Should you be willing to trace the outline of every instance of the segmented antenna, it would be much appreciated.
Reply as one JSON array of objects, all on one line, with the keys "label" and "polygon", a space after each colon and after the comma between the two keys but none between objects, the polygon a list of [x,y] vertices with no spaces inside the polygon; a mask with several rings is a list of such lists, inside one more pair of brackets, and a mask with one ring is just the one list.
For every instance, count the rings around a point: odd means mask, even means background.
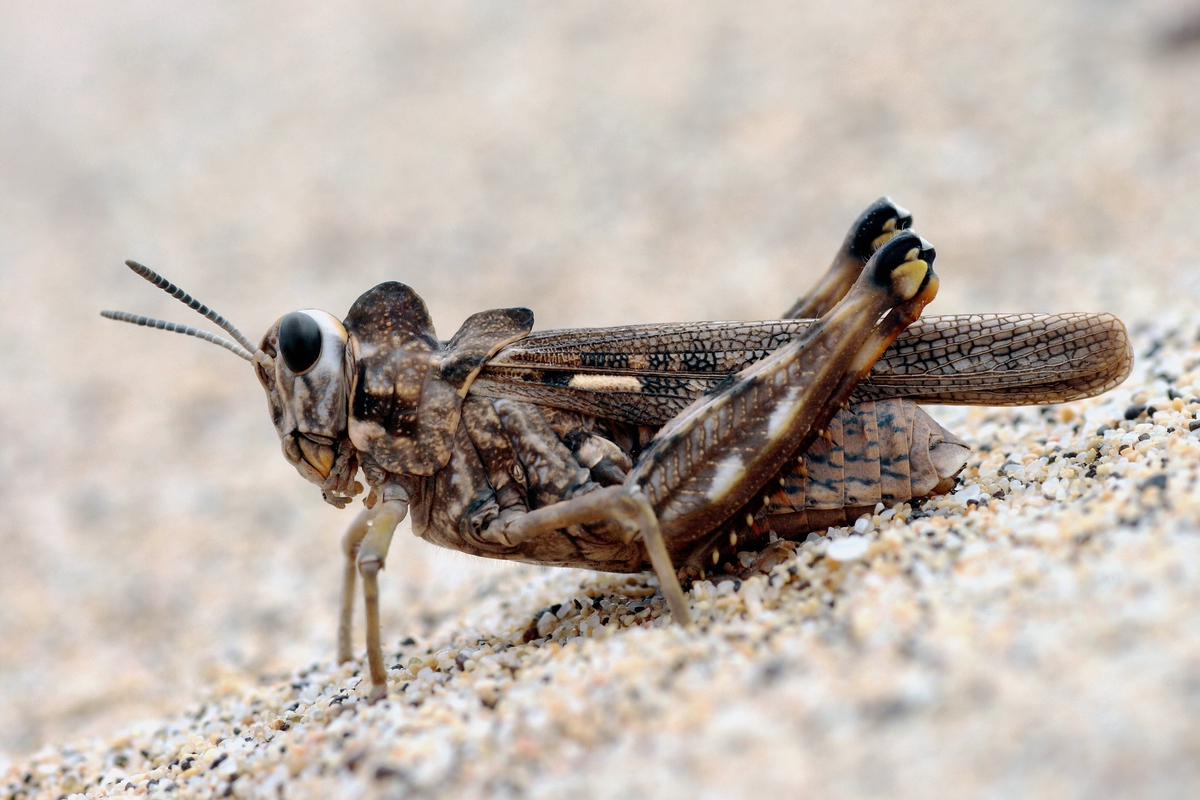
[{"label": "segmented antenna", "polygon": [[[195,299],[186,292],[147,267],[135,261],[127,260],[126,265],[137,274],[199,313],[229,333],[247,352],[254,353],[258,348],[248,340],[242,333],[222,316]],[[184,332],[177,327],[170,329],[178,332]]]},{"label": "segmented antenna", "polygon": [[164,330],[198,338],[221,346],[248,361],[253,361],[253,354],[236,343],[220,337],[206,331],[175,323],[134,314],[128,312],[104,310],[100,312],[103,317],[123,322]]}]

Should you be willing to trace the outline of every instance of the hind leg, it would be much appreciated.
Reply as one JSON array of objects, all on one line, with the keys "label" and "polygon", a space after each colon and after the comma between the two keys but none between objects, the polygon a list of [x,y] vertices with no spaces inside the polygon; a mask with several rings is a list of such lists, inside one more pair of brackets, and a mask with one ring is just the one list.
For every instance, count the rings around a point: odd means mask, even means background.
[{"label": "hind leg", "polygon": [[608,519],[621,521],[627,532],[627,541],[641,540],[676,620],[687,625],[687,606],[678,581],[678,569],[700,566],[722,524],[751,500],[798,453],[807,448],[889,344],[935,295],[938,282],[931,269],[933,249],[915,234],[905,233],[884,245],[843,299],[803,334],[737,374],[725,388],[694,403],[665,425],[633,466],[624,483],[533,510],[505,523],[497,533],[510,547],[573,525]]},{"label": "hind leg", "polygon": [[814,319],[823,315],[843,297],[858,278],[866,264],[877,249],[898,232],[909,228],[912,223],[911,213],[891,201],[887,196],[872,203],[852,225],[828,272],[810,292],[798,299],[782,318],[787,319]]}]

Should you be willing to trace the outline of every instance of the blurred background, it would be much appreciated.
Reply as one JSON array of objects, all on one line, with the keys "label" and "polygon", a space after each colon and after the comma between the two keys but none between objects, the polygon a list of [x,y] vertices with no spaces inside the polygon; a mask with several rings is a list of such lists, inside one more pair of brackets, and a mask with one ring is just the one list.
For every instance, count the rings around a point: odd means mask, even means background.
[{"label": "blurred background", "polygon": [[[352,513],[330,509],[281,457],[262,393],[247,364],[207,344],[101,320],[100,308],[131,310],[193,324],[203,321],[129,272],[121,261],[138,258],[220,310],[254,339],[291,309],[318,306],[341,316],[360,293],[386,278],[408,282],[425,298],[444,338],[471,312],[507,304],[533,307],[539,328],[777,315],[821,273],[856,213],[883,193],[914,211],[917,229],[936,244],[943,292],[931,312],[1112,310],[1131,322],[1200,302],[1200,5],[1193,0],[967,0],[523,3],[519,2],[69,2],[10,0],[0,5],[0,751],[12,755],[192,705],[223,681],[296,668],[332,653],[340,570],[337,542]],[[422,632],[495,573],[529,568],[470,559],[401,536],[385,572],[385,633]]]}]

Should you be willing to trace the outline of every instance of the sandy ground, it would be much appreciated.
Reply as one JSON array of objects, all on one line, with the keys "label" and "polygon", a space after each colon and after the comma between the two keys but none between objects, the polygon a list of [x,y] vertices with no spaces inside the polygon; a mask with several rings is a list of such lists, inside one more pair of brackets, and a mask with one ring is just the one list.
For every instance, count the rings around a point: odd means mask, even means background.
[{"label": "sandy ground", "polygon": [[[95,312],[114,307],[194,322],[190,314],[120,266],[134,257],[162,271],[256,336],[285,311],[314,305],[341,315],[358,294],[383,279],[405,280],[425,297],[444,336],[472,311],[509,304],[533,307],[540,328],[669,320],[771,317],[819,274],[856,211],[882,193],[906,205],[938,250],[942,292],[931,312],[1109,310],[1131,322],[1144,353],[1167,318],[1180,320],[1173,353],[1186,361],[1200,299],[1200,22],[1200,6],[1185,2],[838,3],[582,3],[565,8],[492,3],[384,4],[16,3],[0,7],[0,455],[0,753],[19,770],[28,752],[170,715],[325,660],[332,650],[339,567],[335,544],[350,514],[328,508],[282,459],[257,382],[243,363],[208,345],[104,322]],[[998,627],[1030,625],[1064,636],[1098,614],[1124,614],[1147,585],[1171,622],[1130,628],[1115,645],[1103,635],[1067,637],[1071,657],[1007,664],[1002,673],[1028,693],[995,692],[959,726],[936,713],[896,716],[880,744],[910,756],[893,794],[960,773],[990,776],[961,796],[1187,796],[1195,776],[1177,768],[1195,756],[1195,590],[1138,567],[1137,526],[1112,525],[1112,553],[1090,563],[1131,593],[1065,593],[1061,601],[974,599]],[[473,560],[401,537],[386,570],[384,626],[389,639],[448,649],[506,591],[530,614],[596,577]],[[663,754],[741,752],[773,788],[888,793],[814,747],[791,774],[769,735],[737,734],[759,720],[748,685],[694,675],[695,695],[731,692],[722,735],[685,719],[666,715],[594,755],[583,772],[598,778]],[[788,643],[835,709],[856,690],[835,680],[856,652],[802,635]],[[1195,517],[1180,509],[1170,559],[1196,585]],[[954,638],[965,676],[998,658],[977,637]],[[1157,675],[1192,689],[1129,698],[1122,692],[1133,676]],[[1129,782],[1095,780],[1109,753],[1132,752]],[[1145,374],[1100,414],[1167,390]],[[540,761],[519,792],[552,792],[554,769]],[[1085,664],[1088,692],[1065,696],[1058,680]],[[664,771],[663,785],[703,788],[702,772]],[[855,747],[856,733],[834,717],[829,748]],[[718,631],[710,642],[677,643],[728,657],[730,636]],[[1077,712],[1108,699],[1121,711],[1094,722]],[[604,658],[660,646],[636,637]],[[980,443],[982,419],[951,416]],[[793,736],[807,716],[771,716]],[[940,598],[964,615],[952,581]],[[989,761],[986,740],[1004,744]]]}]

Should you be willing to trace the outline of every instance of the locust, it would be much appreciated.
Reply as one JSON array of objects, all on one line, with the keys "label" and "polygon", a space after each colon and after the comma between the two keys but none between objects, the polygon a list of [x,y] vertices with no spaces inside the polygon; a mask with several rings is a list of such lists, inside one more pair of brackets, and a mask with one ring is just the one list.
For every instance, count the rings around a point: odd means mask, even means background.
[{"label": "locust", "polygon": [[950,491],[969,457],[970,447],[931,418],[919,403],[1007,405],[1060,403],[1101,393],[1123,381],[1133,364],[1126,328],[1111,314],[919,316],[938,291],[934,247],[912,230],[912,215],[886,197],[870,205],[852,225],[824,278],[775,321],[664,324],[533,332],[533,313],[525,308],[494,309],[471,315],[448,341],[439,340],[423,300],[402,282],[384,282],[360,296],[342,321],[326,311],[306,309],[285,314],[254,345],[226,319],[150,269],[130,260],[130,269],[193,308],[233,338],[126,312],[101,311],[105,317],[206,339],[250,362],[264,390],[285,458],[339,509],[370,488],[343,541],[344,575],[338,638],[338,660],[352,661],[352,615],[361,578],[372,701],[387,696],[379,616],[378,580],[397,526],[408,515],[414,534],[434,544],[485,557],[620,573],[652,571],[674,620],[690,625],[684,584],[738,569],[738,552],[759,552],[853,520],[875,508]]}]

